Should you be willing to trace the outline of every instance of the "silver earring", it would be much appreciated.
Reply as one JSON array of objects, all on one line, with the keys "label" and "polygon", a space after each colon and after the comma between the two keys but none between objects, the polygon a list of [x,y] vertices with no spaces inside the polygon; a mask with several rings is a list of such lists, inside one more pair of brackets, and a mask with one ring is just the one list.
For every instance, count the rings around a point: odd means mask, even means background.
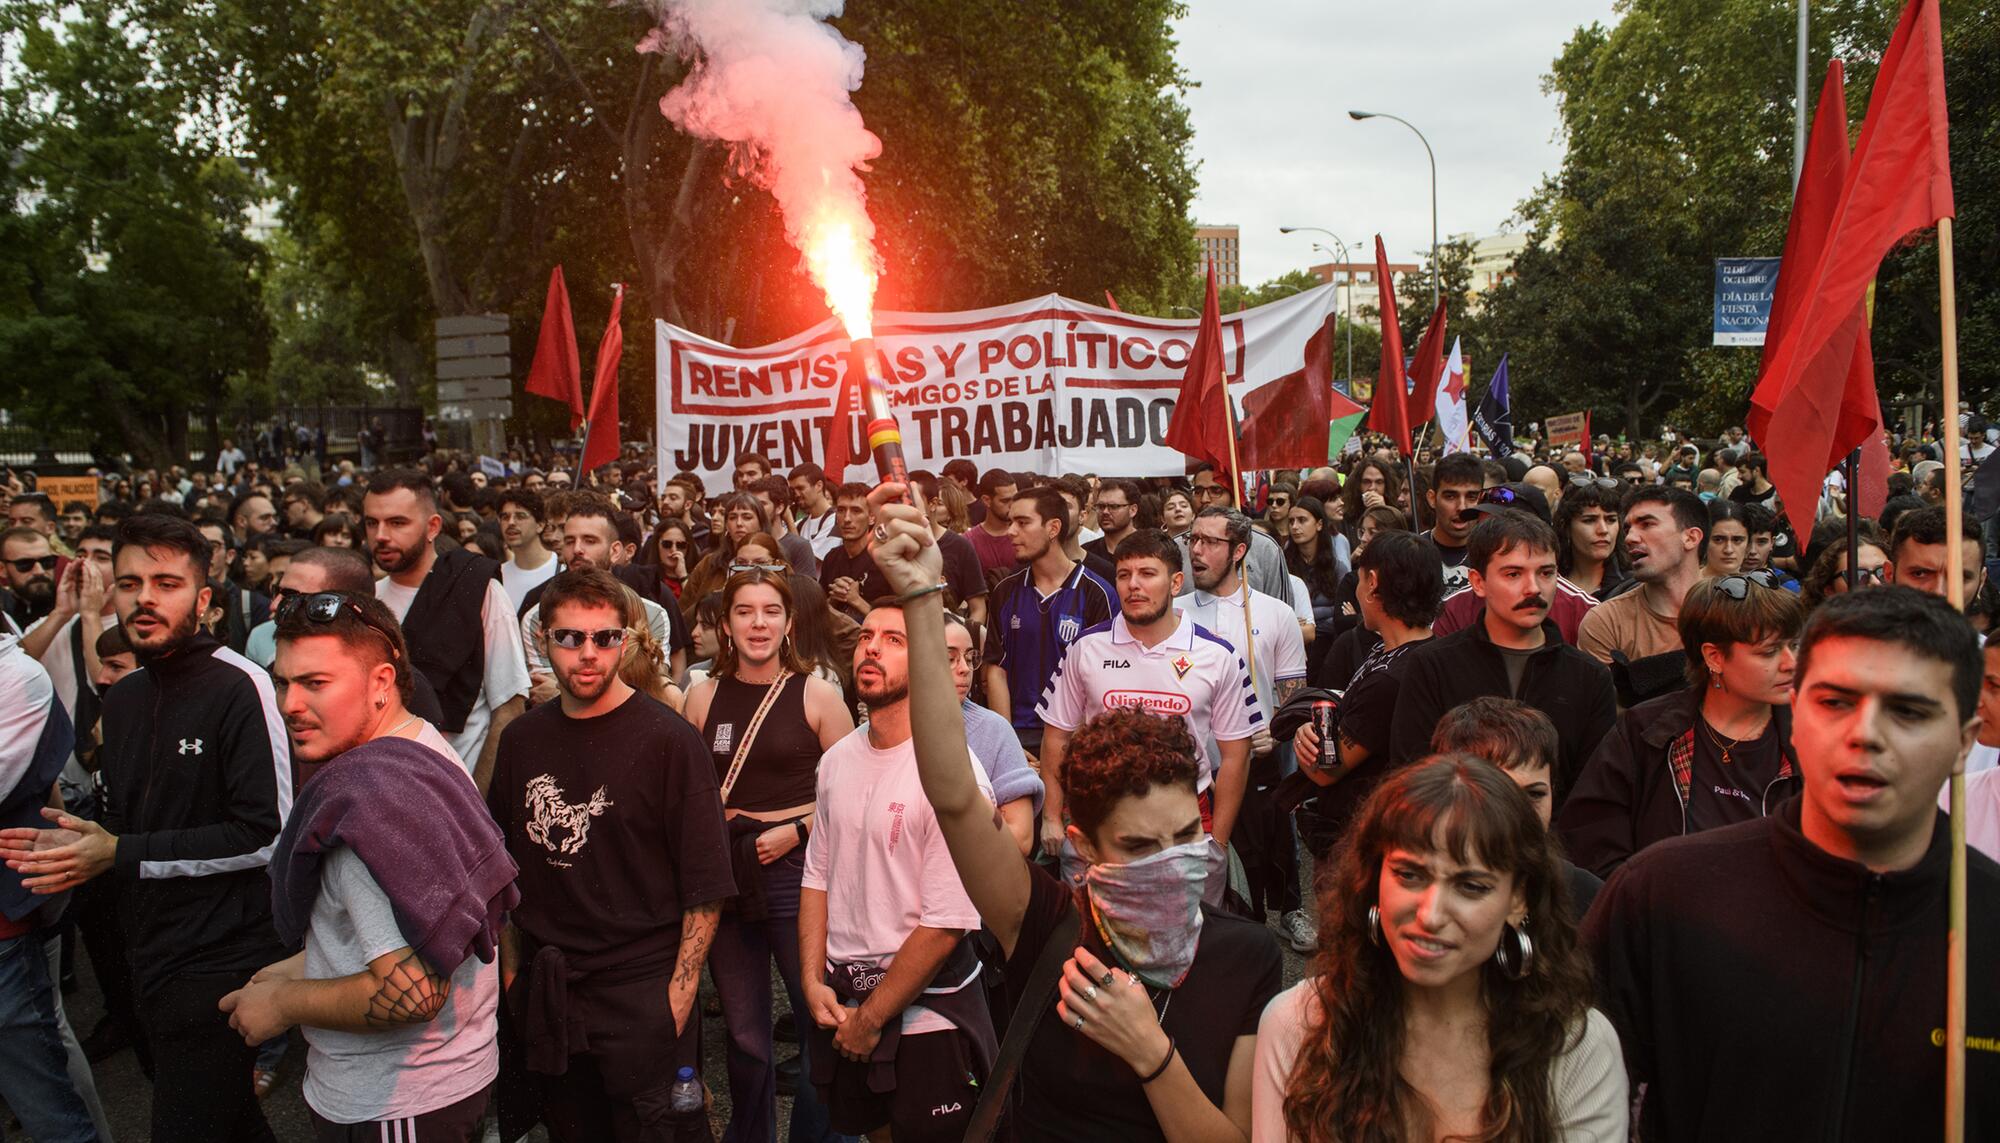
[{"label": "silver earring", "polygon": [[[1527,918],[1524,917],[1520,925],[1505,924],[1493,958],[1501,973],[1509,979],[1518,981],[1526,978],[1532,970],[1534,955],[1533,944],[1527,932]],[[1515,947],[1509,950],[1510,937]]]},{"label": "silver earring", "polygon": [[1368,933],[1371,944],[1378,946],[1382,945],[1382,939],[1379,910],[1377,906],[1371,905],[1367,912]]}]

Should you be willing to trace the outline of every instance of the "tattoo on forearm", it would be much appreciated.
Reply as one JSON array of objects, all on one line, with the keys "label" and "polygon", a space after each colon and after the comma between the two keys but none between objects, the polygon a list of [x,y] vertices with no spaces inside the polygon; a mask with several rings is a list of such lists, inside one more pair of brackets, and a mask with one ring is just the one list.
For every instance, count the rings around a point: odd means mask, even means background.
[{"label": "tattoo on forearm", "polygon": [[672,985],[678,987],[690,987],[698,984],[701,968],[705,962],[715,930],[715,921],[719,919],[720,902],[712,902],[687,911],[687,919],[697,920],[706,918],[709,923],[683,926],[683,935]]},{"label": "tattoo on forearm", "polygon": [[1304,686],[1305,679],[1301,678],[1279,680],[1276,685],[1274,697],[1274,705],[1279,707],[1283,705]]},{"label": "tattoo on forearm", "polygon": [[438,1014],[450,996],[451,986],[449,978],[439,978],[414,950],[406,952],[379,981],[375,994],[371,996],[364,1020],[370,1027],[386,1027],[427,1022]]}]

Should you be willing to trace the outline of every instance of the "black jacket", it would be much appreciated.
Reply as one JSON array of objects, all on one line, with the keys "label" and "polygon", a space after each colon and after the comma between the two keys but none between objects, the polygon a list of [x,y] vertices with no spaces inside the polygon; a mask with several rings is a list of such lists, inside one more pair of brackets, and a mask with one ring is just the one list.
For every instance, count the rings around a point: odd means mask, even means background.
[{"label": "black jacket", "polygon": [[249,973],[284,956],[272,925],[268,859],[292,799],[289,744],[269,677],[261,668],[200,633],[183,649],[121,679],[104,697],[100,767],[107,794],[104,827],[118,837],[113,873],[123,881],[122,907],[135,982],[142,994],[180,973]]},{"label": "black jacket", "polygon": [[[1638,1133],[1650,1143],[1787,1140],[1831,1143],[1940,1138],[1943,1125],[1945,980],[1949,854],[1947,819],[1938,813],[1930,848],[1914,869],[1881,875],[1825,852],[1800,833],[1800,801],[1795,797],[1764,818],[1661,842],[1634,856],[1604,887],[1582,928],[1599,980],[1599,1004],[1617,1028],[1636,1095],[1645,1086]],[[1977,918],[2000,916],[2000,866],[1976,851],[1968,853],[1968,1022],[1966,1139],[1993,1139],[2000,1127],[2000,934]]]},{"label": "black jacket", "polygon": [[[1401,764],[1426,755],[1437,722],[1449,709],[1477,697],[1510,695],[1507,669],[1482,620],[1416,650],[1404,671],[1392,726],[1390,752],[1392,764]],[[1588,654],[1564,642],[1554,620],[1544,620],[1545,644],[1527,662],[1516,698],[1548,714],[1558,730],[1560,750],[1553,779],[1557,803],[1573,785],[1585,759],[1614,724],[1616,712],[1610,672]]]},{"label": "black jacket", "polygon": [[[1674,755],[1680,751],[1691,762],[1696,719],[1704,693],[1691,688],[1631,707],[1619,716],[1615,729],[1604,737],[1565,799],[1556,826],[1572,862],[1606,878],[1635,853],[1659,840],[1687,833],[1685,793],[1674,778]],[[1764,814],[1799,791],[1798,762],[1790,744],[1790,708],[1776,705],[1772,711],[1792,773],[1772,781],[1760,794]]]}]

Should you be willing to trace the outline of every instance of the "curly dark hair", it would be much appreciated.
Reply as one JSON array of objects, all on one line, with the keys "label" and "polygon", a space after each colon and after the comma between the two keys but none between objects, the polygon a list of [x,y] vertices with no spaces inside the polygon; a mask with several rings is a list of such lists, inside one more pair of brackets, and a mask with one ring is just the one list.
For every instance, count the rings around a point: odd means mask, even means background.
[{"label": "curly dark hair", "polygon": [[1311,967],[1313,1008],[1286,1089],[1283,1111],[1289,1134],[1300,1139],[1379,1143],[1430,1135],[1424,1102],[1400,1075],[1405,1033],[1403,981],[1393,954],[1372,939],[1367,910],[1377,902],[1385,857],[1391,850],[1445,851],[1461,864],[1473,858],[1496,872],[1513,875],[1527,905],[1535,942],[1532,970],[1517,982],[1496,969],[1481,972],[1490,1057],[1488,1094],[1481,1112],[1481,1141],[1544,1141],[1557,1137],[1557,1112],[1550,1080],[1553,1061],[1581,1036],[1591,998],[1591,976],[1571,915],[1559,848],[1513,779],[1469,754],[1433,756],[1392,774],[1367,799],[1323,882],[1319,905],[1320,944]]},{"label": "curly dark hair", "polygon": [[1059,774],[1071,821],[1091,839],[1114,805],[1124,798],[1144,795],[1157,786],[1183,785],[1191,794],[1196,788],[1199,774],[1195,743],[1184,719],[1155,715],[1140,708],[1126,706],[1103,713],[1086,720],[1070,737]]}]

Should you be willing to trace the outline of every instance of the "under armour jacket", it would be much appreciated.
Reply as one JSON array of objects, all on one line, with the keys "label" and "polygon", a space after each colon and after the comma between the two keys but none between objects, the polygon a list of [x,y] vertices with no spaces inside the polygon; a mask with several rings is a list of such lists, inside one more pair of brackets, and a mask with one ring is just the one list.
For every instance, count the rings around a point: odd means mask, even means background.
[{"label": "under armour jacket", "polygon": [[122,881],[121,908],[137,987],[142,994],[180,973],[249,973],[284,956],[272,923],[268,860],[292,800],[290,748],[269,676],[252,662],[202,633],[183,648],[120,680],[105,696],[102,714],[104,741],[99,763],[108,798],[104,826],[119,839],[112,874]]}]

